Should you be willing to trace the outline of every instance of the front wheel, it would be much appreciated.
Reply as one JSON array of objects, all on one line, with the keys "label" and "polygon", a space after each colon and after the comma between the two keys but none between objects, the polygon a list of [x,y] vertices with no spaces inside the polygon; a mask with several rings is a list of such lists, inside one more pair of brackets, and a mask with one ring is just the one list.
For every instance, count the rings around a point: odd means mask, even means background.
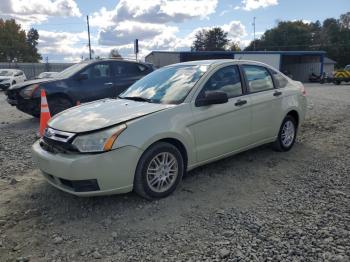
[{"label": "front wheel", "polygon": [[50,111],[50,112],[52,116],[73,106],[73,105],[70,100],[67,99],[62,97],[53,97],[48,99],[48,103]]},{"label": "front wheel", "polygon": [[295,120],[292,116],[288,115],[284,118],[284,119],[280,128],[278,136],[276,140],[273,144],[274,149],[281,152],[289,151],[293,146],[294,145],[297,133],[297,125]]},{"label": "front wheel", "polygon": [[152,199],[166,197],[174,191],[181,180],[184,172],[184,163],[183,158],[179,150],[171,144],[163,142],[160,142],[153,145],[148,149],[145,152],[140,159],[135,174],[134,185],[134,189],[136,193],[145,198],[150,200]]}]

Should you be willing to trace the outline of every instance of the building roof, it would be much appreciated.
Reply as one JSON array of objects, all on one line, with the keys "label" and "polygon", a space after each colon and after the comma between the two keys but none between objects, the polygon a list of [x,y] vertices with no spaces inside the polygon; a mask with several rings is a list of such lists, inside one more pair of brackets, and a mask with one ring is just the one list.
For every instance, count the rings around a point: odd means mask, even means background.
[{"label": "building roof", "polygon": [[324,60],[324,64],[336,64],[337,62],[327,57],[325,57]]},{"label": "building roof", "polygon": [[324,51],[192,51],[152,51],[151,53],[146,56],[147,57],[155,53],[163,53],[184,54],[208,54],[206,55],[213,54],[271,54],[292,55],[324,55],[327,53]]}]

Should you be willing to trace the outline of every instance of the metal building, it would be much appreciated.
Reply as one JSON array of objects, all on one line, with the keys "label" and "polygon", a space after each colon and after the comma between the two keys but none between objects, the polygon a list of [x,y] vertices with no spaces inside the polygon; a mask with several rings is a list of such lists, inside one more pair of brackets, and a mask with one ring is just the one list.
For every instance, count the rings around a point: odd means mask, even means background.
[{"label": "metal building", "polygon": [[309,75],[313,73],[317,75],[324,73],[324,67],[325,51],[243,51],[239,52],[231,51],[202,51],[198,52],[180,51],[153,51],[145,57],[145,61],[151,63],[156,67],[161,67],[167,65],[176,63],[196,60],[217,59],[229,59],[252,60],[262,62],[272,66],[289,75],[294,79],[305,82],[308,81]]},{"label": "metal building", "polygon": [[325,57],[324,60],[324,71],[327,75],[332,76],[334,71],[335,71],[335,67],[336,61],[333,60],[327,57]]}]

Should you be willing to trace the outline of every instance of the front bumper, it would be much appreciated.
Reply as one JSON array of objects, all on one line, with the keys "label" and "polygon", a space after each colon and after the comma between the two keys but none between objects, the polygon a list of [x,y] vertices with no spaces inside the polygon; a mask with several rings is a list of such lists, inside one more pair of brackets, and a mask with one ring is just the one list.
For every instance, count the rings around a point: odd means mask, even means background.
[{"label": "front bumper", "polygon": [[6,94],[7,96],[7,102],[12,106],[16,106],[18,110],[31,115],[37,117],[40,115],[40,99],[36,98],[32,99],[24,99],[20,96],[18,92],[10,90],[8,90]]},{"label": "front bumper", "polygon": [[6,90],[12,85],[9,83],[0,83],[0,89],[5,90]]},{"label": "front bumper", "polygon": [[[133,188],[134,175],[138,161],[142,153],[141,149],[131,146],[127,146],[103,153],[99,154],[64,154],[60,153],[54,154],[44,150],[37,141],[32,147],[33,157],[44,176],[49,183],[59,189],[72,194],[80,196],[92,196],[117,194],[130,192]],[[76,184],[83,185],[83,192],[79,192],[79,187],[75,187]],[[94,188],[94,191],[85,191],[89,188]]]}]

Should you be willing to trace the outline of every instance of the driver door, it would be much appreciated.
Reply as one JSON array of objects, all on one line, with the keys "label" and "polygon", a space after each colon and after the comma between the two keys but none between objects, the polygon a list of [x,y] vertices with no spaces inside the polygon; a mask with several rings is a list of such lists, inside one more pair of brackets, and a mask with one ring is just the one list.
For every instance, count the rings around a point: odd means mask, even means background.
[{"label": "driver door", "polygon": [[227,93],[229,99],[227,103],[198,107],[193,103],[193,123],[192,128],[195,138],[197,157],[197,161],[202,162],[227,154],[249,145],[249,141],[251,120],[251,113],[249,97],[245,96],[243,92],[243,87],[238,67],[235,64],[218,69],[208,80],[202,89],[197,98],[205,95],[205,92],[216,91],[222,91]]},{"label": "driver door", "polygon": [[105,98],[110,98],[115,96],[115,88],[114,81],[111,74],[111,64],[108,62],[104,62],[100,63],[94,63],[79,74],[86,75],[87,78],[82,80],[77,80],[78,89],[79,91],[78,95],[80,98],[79,100],[82,102],[87,102]]}]

